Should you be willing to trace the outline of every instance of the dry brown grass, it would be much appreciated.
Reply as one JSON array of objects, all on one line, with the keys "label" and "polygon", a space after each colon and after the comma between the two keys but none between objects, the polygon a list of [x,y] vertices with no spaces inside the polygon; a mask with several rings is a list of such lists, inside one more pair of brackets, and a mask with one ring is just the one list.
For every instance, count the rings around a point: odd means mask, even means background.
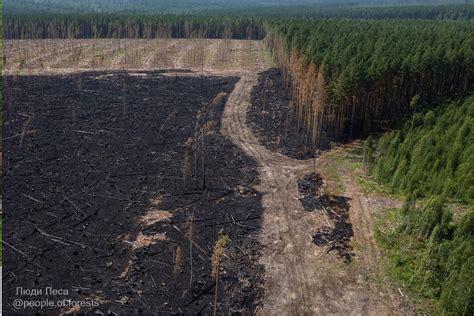
[{"label": "dry brown grass", "polygon": [[217,276],[221,258],[223,254],[229,240],[229,238],[226,234],[221,231],[219,234],[219,237],[214,247],[213,255],[212,256],[211,260],[212,272],[212,276],[216,277]]},{"label": "dry brown grass", "polygon": [[135,239],[133,241],[129,241],[129,242],[132,246],[133,249],[137,249],[140,248],[154,244],[158,241],[161,241],[166,240],[166,236],[162,233],[158,233],[150,235],[146,235],[141,232],[139,232]]},{"label": "dry brown grass", "polygon": [[158,208],[150,208],[147,213],[142,216],[139,221],[140,224],[147,226],[149,226],[158,222],[171,218],[173,215],[171,212],[157,209]]}]

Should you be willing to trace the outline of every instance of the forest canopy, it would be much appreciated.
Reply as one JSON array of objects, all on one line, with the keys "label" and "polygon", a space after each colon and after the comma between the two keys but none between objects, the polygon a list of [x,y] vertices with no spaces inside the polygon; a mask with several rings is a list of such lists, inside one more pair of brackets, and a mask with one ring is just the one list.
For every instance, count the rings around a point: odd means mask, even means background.
[{"label": "forest canopy", "polygon": [[474,209],[470,208],[461,213],[447,203],[443,197],[433,196],[426,201],[423,206],[418,206],[414,199],[407,201],[401,210],[391,210],[388,215],[390,219],[379,227],[377,235],[384,252],[388,257],[387,272],[389,276],[398,280],[398,284],[411,293],[426,310],[420,314],[451,315],[472,315],[474,311],[474,293],[472,289],[474,278]]},{"label": "forest canopy", "polygon": [[381,183],[394,192],[406,194],[407,200],[403,208],[393,210],[384,215],[377,234],[388,260],[388,273],[406,288],[410,289],[414,296],[423,298],[424,305],[437,314],[448,315],[472,315],[474,311],[474,293],[472,289],[474,277],[474,95],[462,101],[450,102],[435,109],[416,114],[399,130],[395,130],[385,134],[375,143],[370,136],[364,146],[365,161],[370,173]]},{"label": "forest canopy", "polygon": [[439,20],[470,20],[474,19],[474,5],[454,5],[423,6],[337,6],[317,5],[263,6],[255,7],[250,10],[246,8],[234,8],[200,11],[196,14],[217,15],[246,16],[279,17],[290,17],[310,19],[416,19]]},{"label": "forest canopy", "polygon": [[[239,1],[217,0],[4,0],[4,14],[90,13],[127,13],[156,14],[184,14],[195,13],[217,15],[252,15],[275,16],[287,16],[321,18],[411,18],[435,18],[464,19],[468,16],[472,18],[472,8],[465,4],[474,4],[473,0],[243,0]],[[413,5],[424,5],[419,8],[414,8]],[[434,7],[426,7],[431,4]]]},{"label": "forest canopy", "polygon": [[474,97],[470,97],[464,101],[452,102],[433,110],[417,113],[410,119],[400,131],[393,131],[384,135],[376,145],[367,145],[365,153],[370,172],[375,176],[377,180],[385,184],[395,192],[411,193],[420,196],[442,195],[446,198],[474,206]]},{"label": "forest canopy", "polygon": [[268,20],[266,40],[273,52],[278,65],[283,69],[285,80],[292,91],[293,105],[298,115],[298,120],[312,136],[313,142],[317,142],[322,130],[327,132],[333,139],[341,140],[367,134],[376,126],[394,119],[411,111],[410,102],[414,96],[418,95],[417,106],[435,104],[447,97],[460,97],[473,89],[472,75],[474,70],[474,25],[470,22],[445,22],[398,20],[383,21],[369,20],[365,21],[272,19]]},{"label": "forest canopy", "polygon": [[223,38],[246,39],[262,39],[264,35],[264,25],[261,19],[249,17],[210,17],[187,15],[139,15],[117,14],[49,14],[47,15],[29,15],[9,16],[5,17],[5,38],[10,39],[75,38],[197,38]]}]

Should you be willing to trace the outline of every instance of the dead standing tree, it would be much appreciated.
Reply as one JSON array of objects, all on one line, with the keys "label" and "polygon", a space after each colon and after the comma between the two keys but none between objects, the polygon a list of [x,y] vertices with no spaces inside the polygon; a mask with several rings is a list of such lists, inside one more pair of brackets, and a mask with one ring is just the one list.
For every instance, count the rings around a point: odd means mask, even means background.
[{"label": "dead standing tree", "polygon": [[200,165],[201,173],[201,178],[202,182],[201,185],[201,189],[206,189],[206,173],[205,150],[205,136],[206,134],[203,126],[200,126],[200,120],[198,116],[195,124],[195,129],[194,140],[195,140],[193,148],[194,152],[194,167],[196,183],[196,187],[198,187],[198,168]]},{"label": "dead standing tree", "polygon": [[189,138],[186,142],[184,146],[184,157],[181,172],[182,170],[183,182],[183,191],[185,191],[187,186],[187,179],[191,176],[192,172],[190,153],[192,151],[193,145],[193,138]]},{"label": "dead standing tree", "polygon": [[[186,189],[186,182],[190,172],[191,167],[190,164],[190,151],[192,150],[194,158],[194,166],[195,188],[206,189],[207,185],[206,180],[207,175],[206,172],[206,136],[213,132],[215,125],[213,108],[222,102],[226,94],[223,92],[218,93],[210,103],[199,111],[196,116],[195,129],[193,138],[188,139],[184,146],[185,147],[184,154],[183,165],[181,170],[183,177],[183,189]],[[198,174],[201,174],[201,184],[199,187],[199,179]]]},{"label": "dead standing tree", "polygon": [[123,82],[122,89],[122,115],[124,119],[124,123],[125,122],[125,118],[127,110],[127,92],[128,86],[127,82],[127,78],[126,76]]}]

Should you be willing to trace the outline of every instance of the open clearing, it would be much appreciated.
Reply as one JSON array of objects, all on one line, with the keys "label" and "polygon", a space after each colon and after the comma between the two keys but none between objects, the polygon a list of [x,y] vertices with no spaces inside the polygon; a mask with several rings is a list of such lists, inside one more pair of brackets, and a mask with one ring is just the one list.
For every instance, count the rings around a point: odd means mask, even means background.
[{"label": "open clearing", "polygon": [[[4,141],[5,195],[5,213],[4,238],[13,248],[6,247],[4,289],[7,303],[15,297],[15,288],[42,285],[70,289],[74,299],[100,299],[99,310],[128,314],[168,312],[177,313],[249,312],[264,315],[350,314],[355,315],[403,314],[400,303],[393,291],[380,280],[379,253],[372,234],[372,215],[398,202],[365,196],[348,174],[350,170],[336,162],[345,149],[333,150],[315,160],[299,160],[286,156],[249,126],[260,125],[259,98],[253,87],[260,87],[267,76],[258,75],[271,67],[261,43],[256,41],[180,40],[127,40],[127,54],[123,53],[125,40],[17,41],[6,43],[5,125]],[[229,238],[222,255],[215,260],[223,233]],[[274,96],[279,90],[276,84],[268,88]],[[336,184],[335,176],[344,178]]]},{"label": "open clearing", "polygon": [[83,40],[22,40],[6,41],[4,46],[5,64],[4,73],[30,74],[35,73],[65,73],[79,71],[102,70],[164,70],[188,70],[218,74],[253,72],[264,69],[269,57],[262,53],[262,45],[261,41],[239,40],[193,39],[155,39],[151,40],[139,39],[99,39],[95,40],[85,39]]}]

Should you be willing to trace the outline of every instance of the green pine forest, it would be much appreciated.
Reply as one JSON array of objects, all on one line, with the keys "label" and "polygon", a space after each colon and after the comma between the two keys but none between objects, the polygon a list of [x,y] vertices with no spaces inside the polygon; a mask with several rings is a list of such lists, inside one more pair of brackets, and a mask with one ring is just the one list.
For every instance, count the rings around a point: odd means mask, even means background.
[{"label": "green pine forest", "polygon": [[470,5],[452,4],[451,5],[433,6],[406,6],[402,7],[398,6],[336,6],[314,5],[302,5],[280,6],[269,7],[267,6],[256,7],[251,10],[239,8],[234,9],[206,10],[195,14],[210,15],[252,16],[271,17],[293,17],[315,19],[315,18],[322,19],[412,19],[443,20],[470,20],[474,18],[474,6]]},{"label": "green pine forest", "polygon": [[443,196],[432,196],[420,205],[413,199],[409,199],[401,210],[390,210],[378,228],[376,234],[383,251],[387,259],[386,273],[404,288],[409,290],[412,296],[425,313],[439,315],[472,315],[474,311],[473,281],[474,277],[474,209],[461,210],[448,206],[447,201]]},{"label": "green pine forest", "polygon": [[[329,17],[336,18],[407,18],[415,16],[419,18],[465,18],[464,13],[473,11],[465,4],[473,4],[473,0],[323,0],[242,0],[238,1],[218,0],[5,0],[5,8],[7,13],[31,13],[35,14],[52,13],[114,13],[177,14],[234,15],[293,16],[302,17],[325,18]],[[451,11],[450,7],[465,6],[461,11],[458,7]]]},{"label": "green pine forest", "polygon": [[391,190],[401,192],[411,192],[419,196],[442,195],[454,201],[474,206],[474,96],[463,101],[451,102],[434,110],[430,110],[425,113],[417,113],[399,130],[392,131],[383,135],[375,146],[372,138],[368,138],[366,146],[366,158],[370,171],[378,181],[386,184]]},{"label": "green pine forest", "polygon": [[420,95],[419,105],[435,104],[446,97],[458,97],[464,95],[473,88],[474,44],[474,23],[468,22],[399,21],[375,21],[318,20],[314,21],[294,20],[274,20],[268,22],[266,41],[273,51],[277,62],[283,70],[285,80],[292,91],[293,103],[298,119],[298,124],[302,124],[313,142],[317,142],[322,130],[333,139],[342,140],[368,134],[373,128],[411,111],[409,105],[411,98]]},{"label": "green pine forest", "polygon": [[416,113],[399,129],[386,133],[376,141],[370,136],[366,141],[364,147],[364,161],[371,174],[393,192],[404,193],[408,197],[402,210],[392,210],[381,222],[377,235],[389,259],[388,271],[393,277],[399,280],[421,298],[428,300],[431,309],[442,315],[472,315],[474,311],[474,296],[473,292],[474,268],[474,96],[464,100],[449,102],[433,110]]},{"label": "green pine forest", "polygon": [[4,15],[4,35],[6,39],[65,38],[223,38],[263,40],[280,69],[293,111],[293,121],[305,135],[308,145],[318,146],[323,137],[340,142],[364,137],[364,164],[369,174],[390,191],[406,196],[406,202],[402,209],[393,209],[380,218],[376,234],[387,260],[387,273],[414,296],[424,312],[442,315],[474,315],[474,148],[474,26],[472,5],[450,6],[377,7],[290,7],[259,7],[253,10],[237,9],[208,11],[193,15],[175,15],[108,13],[16,13]]},{"label": "green pine forest", "polygon": [[72,38],[221,38],[244,39],[263,39],[264,31],[261,20],[250,17],[218,17],[162,15],[97,14],[44,14],[38,15],[22,14],[20,15],[8,15],[4,17],[5,28],[4,33],[5,38],[10,39]]}]

